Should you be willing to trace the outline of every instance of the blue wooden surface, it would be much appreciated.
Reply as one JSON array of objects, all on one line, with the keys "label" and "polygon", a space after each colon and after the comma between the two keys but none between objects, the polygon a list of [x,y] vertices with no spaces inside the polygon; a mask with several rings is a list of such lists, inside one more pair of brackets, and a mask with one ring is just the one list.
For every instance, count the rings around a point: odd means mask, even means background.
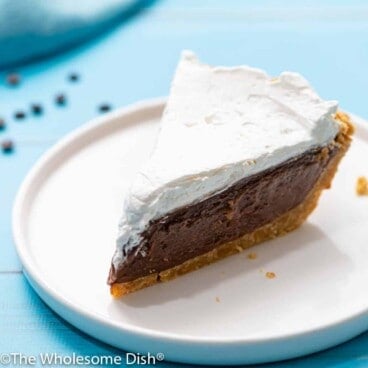
[{"label": "blue wooden surface", "polygon": [[[309,79],[323,97],[338,99],[344,108],[368,118],[368,105],[366,98],[368,87],[368,7],[366,0],[292,1],[261,0],[255,1],[176,0],[172,1],[159,1],[150,9],[95,41],[61,56],[19,69],[24,79],[20,87],[9,88],[4,82],[5,71],[0,73],[0,116],[7,120],[7,130],[0,132],[0,141],[6,138],[14,139],[17,146],[13,155],[0,154],[0,353],[17,351],[29,354],[44,352],[73,353],[95,355],[121,353],[82,334],[60,319],[41,302],[25,281],[12,242],[10,213],[15,194],[24,176],[36,159],[60,137],[98,114],[97,105],[106,101],[117,107],[142,99],[165,95],[181,49],[190,48],[197,52],[203,60],[217,64],[247,64],[264,68],[274,75],[285,69],[299,71]],[[326,367],[368,367],[368,333],[343,345],[309,357],[269,366]],[[28,109],[31,102],[41,102],[45,107],[44,116],[28,118],[21,122],[15,121],[12,116],[15,109]],[[69,101],[65,107],[55,107],[52,97],[59,92],[66,92]],[[70,70],[81,73],[81,83],[71,84],[65,79]]]}]

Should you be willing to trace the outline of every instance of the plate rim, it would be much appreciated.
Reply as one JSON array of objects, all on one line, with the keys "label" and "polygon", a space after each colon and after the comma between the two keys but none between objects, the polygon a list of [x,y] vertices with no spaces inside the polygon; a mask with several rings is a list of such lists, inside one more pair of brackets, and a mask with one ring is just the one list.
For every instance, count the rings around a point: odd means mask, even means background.
[{"label": "plate rim", "polygon": [[[113,322],[108,318],[95,312],[91,312],[76,303],[72,303],[44,280],[42,273],[27,255],[30,248],[25,236],[26,232],[22,230],[22,211],[27,201],[28,195],[32,193],[32,187],[45,166],[62,153],[66,147],[102,125],[108,125],[114,120],[129,114],[156,108],[163,108],[166,101],[165,97],[140,101],[118,109],[103,116],[95,118],[70,132],[44,153],[35,163],[26,176],[17,192],[12,211],[12,228],[14,243],[28,281],[32,280],[31,285],[41,299],[61,316],[66,319],[59,311],[52,307],[43,295],[39,292],[38,287],[46,294],[71,312],[108,327],[121,330],[128,334],[146,338],[154,338],[166,342],[189,343],[193,345],[207,344],[207,346],[256,344],[297,338],[317,333],[323,333],[334,327],[343,327],[350,322],[368,316],[368,302],[365,308],[345,317],[336,319],[325,324],[300,331],[274,335],[267,337],[262,336],[231,338],[193,336],[186,334],[180,334],[158,331],[117,321]],[[368,124],[365,119],[350,113],[357,128],[367,130]],[[357,332],[354,336],[366,330],[366,327],[363,331]]]}]

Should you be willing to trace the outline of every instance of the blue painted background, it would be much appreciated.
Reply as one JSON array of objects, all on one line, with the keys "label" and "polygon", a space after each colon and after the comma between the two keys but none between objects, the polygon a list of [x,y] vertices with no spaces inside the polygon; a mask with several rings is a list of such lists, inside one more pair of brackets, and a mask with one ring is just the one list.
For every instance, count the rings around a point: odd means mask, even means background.
[{"label": "blue painted background", "polygon": [[[0,141],[11,137],[17,145],[12,155],[0,154],[0,352],[19,351],[30,354],[49,352],[88,354],[117,354],[121,353],[82,334],[61,320],[40,301],[25,281],[12,242],[10,213],[15,194],[25,174],[40,155],[63,135],[97,115],[97,106],[105,101],[116,107],[125,105],[141,99],[166,95],[180,51],[184,48],[193,49],[204,60],[210,63],[227,65],[244,63],[266,69],[270,74],[276,74],[285,69],[299,71],[307,77],[324,98],[338,99],[343,108],[368,118],[368,2],[363,0],[295,1],[260,0],[256,1],[216,0],[163,0],[96,40],[60,56],[18,69],[23,78],[19,87],[8,87],[5,82],[6,70],[0,71],[0,114],[7,122],[6,130],[0,132]],[[269,366],[276,367],[368,367],[368,333],[343,345],[309,357]],[[45,108],[45,113],[39,117],[28,116],[24,121],[16,121],[13,117],[14,110],[28,111],[32,102],[41,102]],[[65,107],[56,107],[53,100],[58,92],[66,93],[68,100]],[[72,70],[81,74],[81,82],[72,84],[65,78]]]}]

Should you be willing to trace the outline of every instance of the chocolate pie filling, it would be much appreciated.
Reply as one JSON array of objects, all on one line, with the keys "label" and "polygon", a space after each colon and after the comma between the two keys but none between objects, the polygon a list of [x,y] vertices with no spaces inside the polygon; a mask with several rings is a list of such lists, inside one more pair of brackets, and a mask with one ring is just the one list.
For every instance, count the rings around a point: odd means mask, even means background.
[{"label": "chocolate pie filling", "polygon": [[332,143],[329,147],[313,149],[299,156],[267,170],[241,180],[225,190],[199,202],[180,208],[158,219],[151,221],[146,231],[142,233],[142,240],[138,254],[134,254],[137,249],[130,250],[123,264],[116,271],[112,265],[108,284],[128,282],[138,278],[169,269],[197,256],[207,253],[222,244],[233,240],[252,232],[302,203],[317,181],[329,162],[337,152],[337,147]]}]

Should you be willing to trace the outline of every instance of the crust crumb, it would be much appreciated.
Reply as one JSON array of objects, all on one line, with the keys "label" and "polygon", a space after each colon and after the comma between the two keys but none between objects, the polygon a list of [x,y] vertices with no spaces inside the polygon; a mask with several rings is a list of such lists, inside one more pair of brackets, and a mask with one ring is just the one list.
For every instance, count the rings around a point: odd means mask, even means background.
[{"label": "crust crumb", "polygon": [[335,116],[336,119],[341,121],[341,122],[345,123],[345,132],[343,132],[349,136],[353,135],[355,131],[355,127],[351,121],[350,116],[347,114],[341,111],[338,111]]},{"label": "crust crumb", "polygon": [[362,196],[367,196],[368,194],[368,180],[366,177],[362,176],[358,178],[356,184],[356,191],[357,195]]},{"label": "crust crumb", "polygon": [[235,247],[236,249],[239,253],[243,251],[243,248],[239,245],[238,245]]},{"label": "crust crumb", "polygon": [[272,279],[276,277],[276,274],[273,272],[266,272],[266,274],[265,274],[268,279]]},{"label": "crust crumb", "polygon": [[220,303],[220,299],[221,298],[217,297],[215,299],[217,303]]},{"label": "crust crumb", "polygon": [[278,83],[280,81],[280,77],[272,77],[271,76],[270,81],[271,84]]},{"label": "crust crumb", "polygon": [[248,259],[251,260],[255,260],[257,258],[257,254],[253,252],[251,254],[250,252],[247,256]]}]

